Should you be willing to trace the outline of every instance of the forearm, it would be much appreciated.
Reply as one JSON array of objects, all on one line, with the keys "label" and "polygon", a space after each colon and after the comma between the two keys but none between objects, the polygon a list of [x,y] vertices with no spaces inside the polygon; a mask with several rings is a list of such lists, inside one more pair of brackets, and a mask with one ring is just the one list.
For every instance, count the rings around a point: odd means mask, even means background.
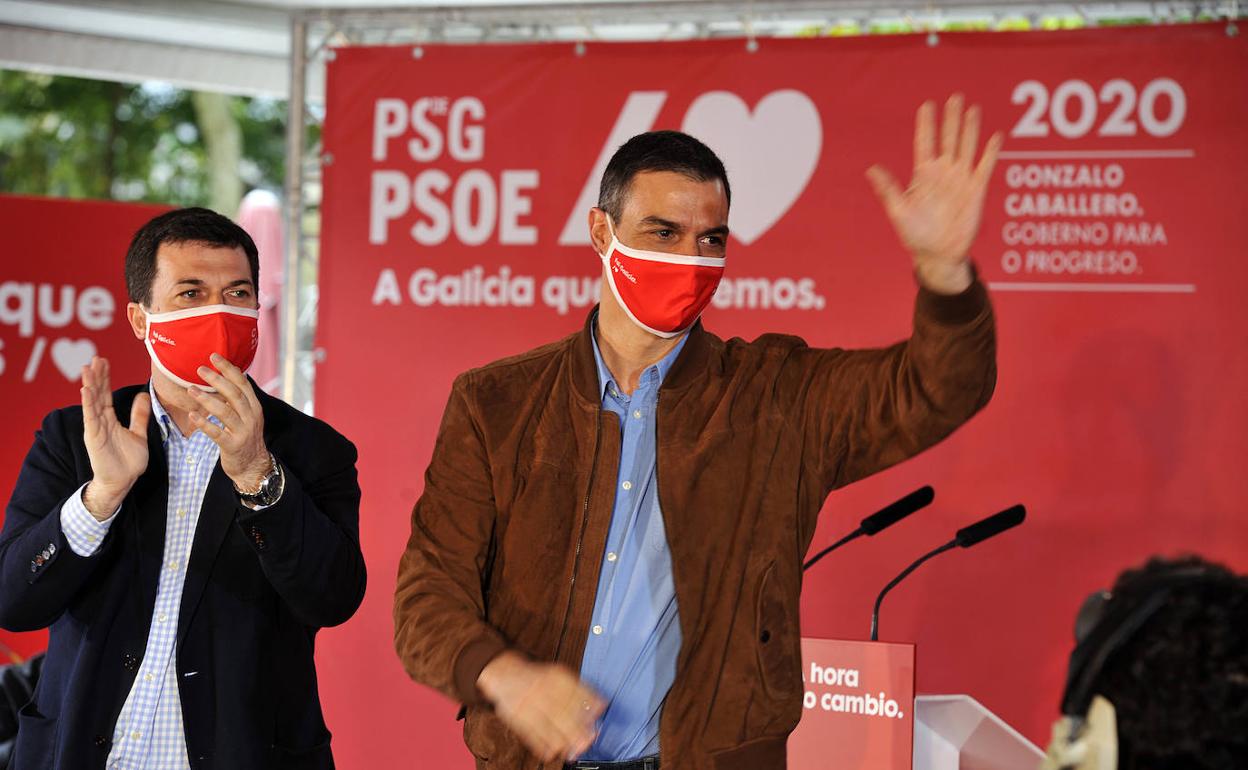
[{"label": "forearm", "polygon": [[965,290],[955,295],[943,295],[921,288],[916,301],[913,333],[906,347],[906,362],[918,387],[922,388],[934,417],[954,421],[954,428],[987,404],[996,385],[996,347],[995,320],[986,287],[975,279]]},{"label": "forearm", "polygon": [[454,577],[438,559],[429,557],[422,547],[410,545],[401,562],[394,603],[395,649],[404,668],[415,681],[423,683],[464,704],[478,704],[487,700],[477,685],[482,670],[509,647],[502,634],[484,619],[478,593],[472,590],[473,578]]},{"label": "forearm", "polygon": [[[5,514],[0,540],[0,626],[13,631],[32,630],[46,627],[67,609],[98,567],[105,561],[104,552],[110,547],[106,530],[114,523],[79,532],[85,536],[76,544],[83,555],[76,554],[62,523],[72,523],[72,514],[77,514],[81,520],[94,519],[83,507],[81,496],[90,477],[72,460],[73,454],[63,438],[68,434],[60,412],[53,412],[45,420],[25,458]],[[94,534],[99,539],[94,544],[86,539]]]},{"label": "forearm", "polygon": [[913,332],[909,340],[884,349],[844,351],[805,350],[796,358],[787,380],[800,382],[805,449],[822,470],[823,494],[903,461],[941,441],[986,404],[992,393],[996,377],[994,320],[985,288],[977,281],[958,295],[941,295],[921,288],[916,299]]},{"label": "forearm", "polygon": [[497,517],[492,479],[484,439],[472,415],[469,378],[464,374],[455,381],[425,480],[425,488],[412,513],[411,534],[399,566],[394,603],[395,647],[404,668],[413,679],[428,685],[467,705],[484,702],[476,682],[483,668],[509,646],[505,637],[487,621],[485,593]]},{"label": "forearm", "polygon": [[[95,543],[83,542],[72,544],[62,526],[64,510],[79,493],[74,495],[44,516],[19,530],[15,526],[12,535],[6,534],[0,545],[0,626],[10,631],[27,631],[47,627],[69,606],[101,562],[101,551],[107,541],[107,530]],[[6,523],[15,517],[11,508]],[[76,552],[75,547],[83,548],[83,553]]]},{"label": "forearm", "polygon": [[354,467],[350,467],[320,483],[315,498],[289,469],[283,469],[285,480],[281,498],[271,506],[255,511],[239,505],[238,524],[251,545],[266,576],[277,593],[303,623],[312,627],[327,627],[344,623],[358,609],[365,591],[366,569],[358,538],[359,488],[355,481]]}]

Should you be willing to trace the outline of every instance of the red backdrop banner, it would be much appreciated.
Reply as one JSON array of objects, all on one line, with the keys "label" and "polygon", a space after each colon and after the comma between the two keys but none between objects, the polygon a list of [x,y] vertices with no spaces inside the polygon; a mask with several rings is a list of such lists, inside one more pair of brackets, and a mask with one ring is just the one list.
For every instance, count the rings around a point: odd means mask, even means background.
[{"label": "red backdrop banner", "polygon": [[[97,353],[110,359],[114,386],[143,381],[148,377],[147,355],[140,341],[134,339],[124,314],[128,300],[123,271],[124,255],[135,230],[168,207],[107,202],[0,196],[0,231],[5,235],[0,250],[0,403],[6,408],[6,439],[0,447],[0,493],[7,504],[23,460],[43,417],[54,409],[80,402],[80,368]],[[23,658],[46,647],[46,632],[11,634],[0,631],[0,642]]]},{"label": "red backdrop banner", "polygon": [[907,337],[915,288],[906,256],[862,174],[874,161],[908,177],[914,109],[957,90],[984,107],[984,124],[1008,135],[974,253],[999,314],[1000,386],[986,411],[932,452],[830,496],[812,548],[823,547],[877,507],[926,482],[937,486],[937,503],[874,541],[854,542],[809,573],[802,599],[804,636],[865,638],[874,594],[904,565],[973,519],[1022,500],[1032,512],[1025,526],[974,550],[943,556],[900,587],[883,607],[882,639],[916,643],[918,691],[969,693],[1041,744],[1057,708],[1074,615],[1083,597],[1151,554],[1193,551],[1248,568],[1245,528],[1248,362],[1243,178],[1247,177],[1248,39],[1226,35],[1223,24],[1042,33],[978,33],[838,39],[763,40],[752,53],[742,41],[570,45],[338,49],[329,67],[325,171],[318,411],[359,445],[364,501],[361,528],[371,579],[364,607],[347,626],[323,634],[319,661],[328,718],[343,767],[392,766],[405,758],[438,767],[468,767],[451,703],[406,679],[392,651],[391,599],[396,568],[452,378],[457,372],[574,332],[597,295],[598,259],[588,244],[586,219],[605,160],[630,135],[653,128],[687,129],[722,154],[734,189],[727,277],[704,321],[721,337],[793,332],[820,346],[877,346]]}]

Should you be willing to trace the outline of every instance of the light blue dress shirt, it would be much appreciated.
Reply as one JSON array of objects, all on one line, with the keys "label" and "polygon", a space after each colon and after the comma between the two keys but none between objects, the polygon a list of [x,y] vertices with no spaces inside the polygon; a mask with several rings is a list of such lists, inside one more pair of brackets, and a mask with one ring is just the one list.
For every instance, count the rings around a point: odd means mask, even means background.
[{"label": "light blue dress shirt", "polygon": [[595,741],[582,760],[621,761],[659,754],[659,726],[663,703],[674,679],[677,658],[682,641],[667,538],[657,492],[656,451],[657,428],[656,415],[661,384],[685,344],[686,336],[660,361],[646,369],[631,397],[617,387],[598,350],[595,325],[594,350],[602,393],[602,407],[620,418],[622,442],[615,500],[580,677],[608,703]]},{"label": "light blue dress shirt", "polygon": [[[168,494],[164,556],[150,628],[143,659],[131,689],[116,722],[111,749],[105,765],[108,770],[172,770],[189,767],[176,670],[176,634],[187,565],[204,496],[219,456],[219,448],[202,430],[184,438],[151,389],[152,415],[160,428],[168,467]],[[80,491],[68,499],[61,511],[62,529],[72,550],[82,557],[94,556],[117,515],[98,522],[84,507]],[[208,418],[220,427],[216,417]]]}]

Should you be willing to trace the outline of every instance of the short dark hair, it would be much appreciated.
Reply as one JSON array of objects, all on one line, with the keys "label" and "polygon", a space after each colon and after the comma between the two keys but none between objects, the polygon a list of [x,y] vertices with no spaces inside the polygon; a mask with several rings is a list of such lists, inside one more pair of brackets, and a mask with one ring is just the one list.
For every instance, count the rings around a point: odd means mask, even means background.
[{"label": "short dark hair", "polygon": [[240,248],[245,252],[250,266],[252,282],[258,292],[259,263],[257,246],[246,231],[227,217],[205,208],[191,207],[169,211],[154,218],[141,227],[133,237],[125,258],[125,274],[127,289],[131,301],[150,306],[153,283],[157,272],[157,251],[162,244],[198,243],[216,247]]},{"label": "short dark hair", "polygon": [[722,162],[710,148],[692,136],[672,129],[644,133],[633,137],[619,147],[609,162],[601,180],[598,207],[610,214],[613,220],[618,222],[622,213],[623,203],[633,179],[637,174],[644,172],[666,171],[678,173],[696,181],[722,181],[727,200],[731,203],[731,193],[726,171]]},{"label": "short dark hair", "polygon": [[1171,582],[1171,575],[1199,572],[1201,578],[1172,583],[1166,602],[1107,663],[1097,682],[1097,690],[1115,706],[1119,744],[1119,770],[1225,770],[1248,767],[1248,624],[1248,579],[1222,566],[1191,556],[1173,560],[1153,559],[1140,568],[1126,571],[1118,578],[1112,592],[1112,602],[1136,605],[1148,600],[1160,582]]}]

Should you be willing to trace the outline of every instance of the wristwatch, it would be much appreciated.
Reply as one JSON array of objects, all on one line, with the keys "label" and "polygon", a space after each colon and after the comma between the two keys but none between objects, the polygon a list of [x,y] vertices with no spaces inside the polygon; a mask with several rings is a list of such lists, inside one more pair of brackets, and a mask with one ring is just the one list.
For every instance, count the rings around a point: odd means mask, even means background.
[{"label": "wristwatch", "polygon": [[270,452],[271,469],[261,482],[258,489],[254,492],[246,492],[240,489],[235,484],[235,489],[242,504],[249,508],[256,510],[270,506],[276,503],[280,498],[284,489],[284,476],[281,466]]}]

